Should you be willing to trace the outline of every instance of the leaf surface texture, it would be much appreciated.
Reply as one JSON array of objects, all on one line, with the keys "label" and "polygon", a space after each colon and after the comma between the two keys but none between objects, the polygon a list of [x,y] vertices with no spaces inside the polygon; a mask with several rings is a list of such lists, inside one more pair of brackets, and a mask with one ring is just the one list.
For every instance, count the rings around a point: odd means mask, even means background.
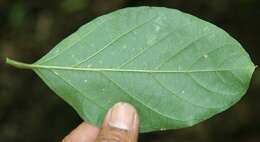
[{"label": "leaf surface texture", "polygon": [[239,43],[224,31],[214,25],[195,17],[177,10],[157,7],[138,7],[136,8],[126,8],[100,17],[83,26],[77,31],[62,41],[46,55],[38,61],[30,66],[46,83],[48,86],[73,107],[84,120],[96,125],[100,126],[107,110],[115,103],[121,101],[128,102],[134,105],[137,109],[140,115],[141,121],[140,131],[145,132],[155,131],[163,129],[174,129],[188,127],[207,119],[216,114],[225,110],[234,104],[245,94],[250,82],[251,77],[255,67],[251,61],[249,56]]}]

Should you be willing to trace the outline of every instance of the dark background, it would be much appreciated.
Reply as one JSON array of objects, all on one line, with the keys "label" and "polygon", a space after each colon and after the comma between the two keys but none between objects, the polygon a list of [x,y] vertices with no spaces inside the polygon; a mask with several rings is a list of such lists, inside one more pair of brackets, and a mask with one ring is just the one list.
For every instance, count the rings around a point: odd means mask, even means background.
[{"label": "dark background", "polygon": [[[254,63],[259,65],[260,59],[260,27],[260,0],[0,0],[0,142],[55,142],[60,141],[68,132],[79,124],[81,120],[72,108],[61,99],[56,96],[32,71],[15,69],[4,64],[5,57],[10,57],[14,59],[31,63],[35,61],[45,54],[61,40],[76,30],[80,26],[101,15],[124,7],[148,5],[151,6],[161,6],[175,8],[191,14],[213,23],[224,29],[234,37],[239,40],[250,55]],[[139,137],[141,142],[260,142],[260,72],[258,68],[254,74],[253,79],[248,92],[240,102],[227,111],[191,128],[161,132],[143,134]]]}]

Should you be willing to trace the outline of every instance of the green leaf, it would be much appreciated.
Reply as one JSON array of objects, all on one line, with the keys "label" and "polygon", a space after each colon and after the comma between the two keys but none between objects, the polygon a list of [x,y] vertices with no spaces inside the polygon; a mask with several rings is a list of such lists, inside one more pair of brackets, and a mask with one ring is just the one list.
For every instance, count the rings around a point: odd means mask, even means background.
[{"label": "green leaf", "polygon": [[121,101],[128,102],[134,105],[140,114],[141,124],[140,128],[142,132],[147,132],[161,130],[182,128],[191,126],[209,118],[214,115],[225,110],[238,101],[246,92],[249,85],[252,74],[255,68],[248,55],[238,42],[221,29],[209,23],[190,15],[173,9],[154,7],[137,7],[123,9],[98,18],[83,26],[77,31],[68,37],[60,43],[46,55],[34,64],[25,64],[8,59],[8,63],[18,67],[32,69],[39,75],[50,88],[73,107],[84,120],[96,125],[100,126],[107,110],[115,103]]}]

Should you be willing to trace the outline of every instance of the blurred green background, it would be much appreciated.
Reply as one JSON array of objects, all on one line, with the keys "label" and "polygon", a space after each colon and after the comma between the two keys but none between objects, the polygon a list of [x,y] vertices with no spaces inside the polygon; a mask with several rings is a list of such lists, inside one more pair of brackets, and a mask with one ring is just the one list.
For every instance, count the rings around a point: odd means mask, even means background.
[{"label": "blurred green background", "polygon": [[[73,32],[80,26],[101,15],[124,7],[149,5],[150,6],[161,6],[179,9],[213,23],[224,29],[234,37],[239,40],[250,55],[254,63],[259,65],[260,59],[260,0],[0,0],[0,142],[55,142],[59,141],[72,129],[82,121],[71,107],[53,93],[32,71],[15,69],[4,64],[5,57],[9,57],[15,59],[31,63],[35,61],[44,55],[60,41]],[[252,82],[248,92],[244,98],[237,104],[227,111],[191,128],[161,132],[148,133],[140,135],[140,142],[248,142],[260,142],[260,72],[258,68],[254,74]]]}]

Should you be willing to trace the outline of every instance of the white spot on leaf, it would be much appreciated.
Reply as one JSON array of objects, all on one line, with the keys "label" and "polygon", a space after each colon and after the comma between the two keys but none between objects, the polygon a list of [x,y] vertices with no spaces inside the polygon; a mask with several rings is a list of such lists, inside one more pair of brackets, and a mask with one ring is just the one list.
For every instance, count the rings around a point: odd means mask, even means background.
[{"label": "white spot on leaf", "polygon": [[161,128],[160,131],[165,131],[167,129],[165,128]]},{"label": "white spot on leaf", "polygon": [[208,32],[209,30],[209,28],[207,26],[203,28],[204,33],[205,32]]},{"label": "white spot on leaf", "polygon": [[161,29],[160,26],[156,25],[155,26],[155,31],[157,32]]},{"label": "white spot on leaf", "polygon": [[156,18],[155,22],[158,24],[162,24],[162,17],[161,16],[157,18]]},{"label": "white spot on leaf", "polygon": [[124,44],[123,49],[126,49],[127,47],[127,45],[125,45]]},{"label": "white spot on leaf", "polygon": [[55,70],[54,73],[55,75],[59,75]]},{"label": "white spot on leaf", "polygon": [[147,44],[151,46],[155,41],[157,37],[155,35],[151,35],[147,37],[148,39],[147,40]]}]

